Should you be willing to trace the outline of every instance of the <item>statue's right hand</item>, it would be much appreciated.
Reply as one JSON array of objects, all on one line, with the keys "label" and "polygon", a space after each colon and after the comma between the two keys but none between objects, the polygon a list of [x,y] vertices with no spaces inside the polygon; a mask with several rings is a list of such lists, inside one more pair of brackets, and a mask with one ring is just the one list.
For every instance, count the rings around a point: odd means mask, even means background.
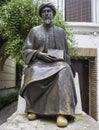
[{"label": "statue's right hand", "polygon": [[46,62],[54,62],[58,59],[55,57],[51,56],[46,53],[39,52],[38,54],[38,58]]}]

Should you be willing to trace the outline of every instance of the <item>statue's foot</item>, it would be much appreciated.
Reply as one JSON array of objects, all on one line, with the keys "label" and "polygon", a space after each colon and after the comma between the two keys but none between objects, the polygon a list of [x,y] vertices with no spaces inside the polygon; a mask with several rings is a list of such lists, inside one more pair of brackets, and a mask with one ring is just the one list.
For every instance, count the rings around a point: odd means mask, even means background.
[{"label": "statue's foot", "polygon": [[35,120],[37,117],[37,115],[33,113],[31,113],[27,114],[28,121],[29,120]]},{"label": "statue's foot", "polygon": [[59,115],[57,118],[57,123],[56,121],[57,125],[57,126],[62,127],[66,127],[68,125],[68,121],[67,120],[63,115]]}]

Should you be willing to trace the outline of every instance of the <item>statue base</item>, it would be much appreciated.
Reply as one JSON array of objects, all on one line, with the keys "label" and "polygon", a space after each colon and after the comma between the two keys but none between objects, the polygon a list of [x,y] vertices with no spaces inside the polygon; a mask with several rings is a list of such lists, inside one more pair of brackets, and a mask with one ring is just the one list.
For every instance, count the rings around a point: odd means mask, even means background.
[{"label": "statue base", "polygon": [[60,129],[67,130],[99,130],[99,124],[92,118],[84,113],[82,114],[78,114],[77,113],[76,118],[74,122],[69,122],[69,123],[67,127],[62,127],[64,128],[57,127],[56,123],[56,119],[44,119],[46,118],[39,119],[32,121],[30,121],[27,119],[25,114],[20,114],[16,112],[17,113],[15,113],[9,118],[8,118],[7,122],[6,122],[0,126],[0,130],[62,130]]}]

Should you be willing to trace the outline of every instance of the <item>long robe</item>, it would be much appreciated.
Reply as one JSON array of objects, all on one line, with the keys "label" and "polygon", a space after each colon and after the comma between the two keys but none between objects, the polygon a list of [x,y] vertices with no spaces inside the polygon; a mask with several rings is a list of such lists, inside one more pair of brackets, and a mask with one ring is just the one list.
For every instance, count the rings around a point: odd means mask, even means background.
[{"label": "long robe", "polygon": [[[24,83],[20,91],[21,96],[25,97],[26,103],[26,111],[27,113],[32,112],[39,115],[52,115],[65,114],[63,115],[74,117],[75,108],[77,100],[76,97],[75,89],[74,85],[73,76],[70,65],[71,64],[70,57],[68,51],[68,44],[67,42],[65,33],[63,29],[54,25],[47,26],[43,23],[42,25],[32,28],[29,33],[25,42],[25,43],[22,54],[24,62],[28,65],[27,66],[24,71],[25,78],[24,79]],[[64,51],[64,60],[62,61],[58,61],[50,63],[47,63],[39,59],[38,60],[37,54],[40,52],[48,53],[48,49],[59,49]]]}]

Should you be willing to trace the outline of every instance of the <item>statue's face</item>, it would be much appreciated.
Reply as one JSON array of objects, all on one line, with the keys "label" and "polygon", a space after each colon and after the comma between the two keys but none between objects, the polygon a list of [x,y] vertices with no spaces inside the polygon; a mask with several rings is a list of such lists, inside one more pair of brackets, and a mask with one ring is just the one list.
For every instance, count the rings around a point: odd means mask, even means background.
[{"label": "statue's face", "polygon": [[53,10],[49,7],[46,7],[42,9],[42,14],[41,12],[42,18],[46,24],[50,24],[54,16]]}]

